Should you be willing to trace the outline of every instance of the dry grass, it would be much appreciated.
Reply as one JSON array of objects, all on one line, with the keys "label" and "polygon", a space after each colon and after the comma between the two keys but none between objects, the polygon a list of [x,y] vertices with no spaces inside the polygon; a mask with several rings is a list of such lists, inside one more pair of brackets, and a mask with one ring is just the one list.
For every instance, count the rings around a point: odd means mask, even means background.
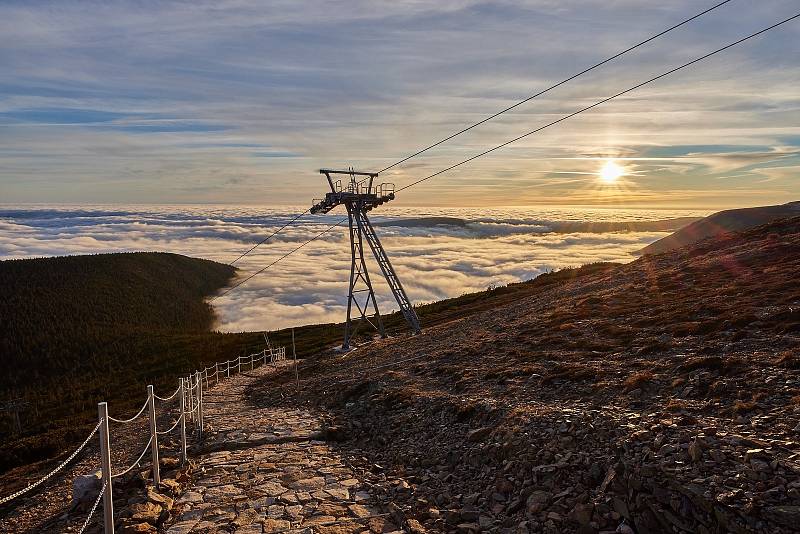
[{"label": "dry grass", "polygon": [[752,412],[758,406],[757,402],[737,400],[734,404],[732,410],[733,414],[737,415],[741,415]]},{"label": "dry grass", "polygon": [[653,373],[649,371],[639,371],[628,376],[623,383],[623,389],[627,392],[637,389],[643,389],[645,386],[653,381],[654,377]]},{"label": "dry grass", "polygon": [[677,399],[670,399],[665,406],[665,410],[669,412],[675,413],[683,411],[687,409],[688,407],[687,403],[681,400]]},{"label": "dry grass", "polygon": [[791,369],[800,369],[800,360],[794,351],[788,351],[788,350],[780,353],[773,362],[773,364],[779,367]]},{"label": "dry grass", "polygon": [[601,370],[579,363],[562,363],[556,365],[545,374],[541,380],[542,384],[548,384],[555,380],[574,381],[574,382],[594,379],[603,374]]}]

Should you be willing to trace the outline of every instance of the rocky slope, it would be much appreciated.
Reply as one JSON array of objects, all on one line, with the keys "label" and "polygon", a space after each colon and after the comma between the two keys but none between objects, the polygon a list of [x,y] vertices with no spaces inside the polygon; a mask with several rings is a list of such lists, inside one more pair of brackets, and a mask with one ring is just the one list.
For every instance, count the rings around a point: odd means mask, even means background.
[{"label": "rocky slope", "polygon": [[800,201],[782,205],[736,209],[721,211],[687,225],[674,233],[659,240],[640,250],[638,254],[657,254],[677,249],[710,237],[717,236],[726,232],[734,232],[744,230],[780,219],[800,216]]},{"label": "rocky slope", "polygon": [[626,533],[697,532],[795,532],[800,520],[800,288],[800,217],[704,241],[673,253],[644,257],[628,265],[578,269],[559,277],[559,284],[542,284],[494,307],[424,330],[423,335],[374,342],[348,354],[324,353],[300,366],[300,387],[296,389],[293,372],[264,382],[250,393],[254,401],[266,406],[313,404],[331,410],[329,438],[339,439],[350,456],[367,458],[389,485],[382,499],[399,504],[404,514],[419,521],[428,530],[451,532],[622,532]]}]

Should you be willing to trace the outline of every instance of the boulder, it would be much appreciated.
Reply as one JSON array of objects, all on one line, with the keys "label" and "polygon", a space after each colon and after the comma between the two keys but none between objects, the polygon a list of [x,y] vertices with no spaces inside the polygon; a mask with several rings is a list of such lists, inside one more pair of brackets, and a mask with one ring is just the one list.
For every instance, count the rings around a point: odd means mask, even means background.
[{"label": "boulder", "polygon": [[102,486],[102,473],[99,471],[95,473],[84,475],[80,475],[73,480],[72,493],[72,506],[74,507],[84,503],[93,503],[97,497]]}]

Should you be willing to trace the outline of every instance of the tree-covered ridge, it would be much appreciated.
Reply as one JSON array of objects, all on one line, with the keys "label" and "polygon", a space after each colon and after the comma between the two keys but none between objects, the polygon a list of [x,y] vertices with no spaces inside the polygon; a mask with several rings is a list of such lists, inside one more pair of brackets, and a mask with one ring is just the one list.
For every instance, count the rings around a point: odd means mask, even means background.
[{"label": "tree-covered ridge", "polygon": [[172,388],[177,376],[204,362],[244,351],[251,337],[211,333],[215,315],[206,298],[229,281],[236,271],[228,265],[166,253],[127,253],[1,261],[0,268],[0,406],[13,399],[21,399],[23,407],[19,415],[23,433],[15,432],[12,414],[0,413],[0,469],[55,453],[94,420],[97,401],[106,400],[119,411],[142,401],[146,383]]}]

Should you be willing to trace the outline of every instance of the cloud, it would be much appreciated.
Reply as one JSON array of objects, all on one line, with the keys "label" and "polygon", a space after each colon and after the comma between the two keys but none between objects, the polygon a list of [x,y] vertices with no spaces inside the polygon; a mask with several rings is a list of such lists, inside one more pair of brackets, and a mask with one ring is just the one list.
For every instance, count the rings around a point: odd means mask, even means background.
[{"label": "cloud", "polygon": [[[581,210],[548,209],[544,210],[499,209],[482,211],[447,209],[389,210],[373,219],[399,225],[379,227],[380,237],[411,299],[416,303],[433,301],[496,285],[529,279],[549,270],[599,261],[630,262],[632,253],[665,234],[656,232],[605,233],[544,233],[539,225],[557,226],[558,221],[620,220],[639,221],[702,213],[690,212],[585,209]],[[141,250],[166,251],[227,262],[290,220],[292,211],[244,207],[146,207],[127,206],[110,209],[103,207],[50,207],[22,208],[0,207],[0,259]],[[302,324],[341,321],[345,315],[350,256],[346,227],[341,226],[215,302],[220,320],[219,328],[228,331],[273,329]],[[339,213],[321,217],[307,217],[237,263],[240,278],[274,261],[339,219]],[[401,220],[428,216],[457,217],[466,221],[466,227],[404,227]],[[397,307],[372,258],[367,257],[382,311]]]},{"label": "cloud", "polygon": [[[5,202],[215,202],[277,204],[303,204],[325,189],[314,169],[327,166],[379,168],[525,97],[700,10],[695,2],[586,1],[579,4],[545,0],[488,3],[472,0],[429,2],[203,0],[195,2],[3,2],[0,6],[0,146],[0,195]],[[685,71],[403,193],[401,201],[411,205],[504,205],[524,203],[609,202],[608,198],[584,192],[594,163],[574,159],[586,154],[638,158],[629,194],[615,196],[613,203],[688,203],[700,206],[710,201],[703,191],[725,189],[723,204],[790,200],[789,186],[764,187],[758,168],[771,163],[734,156],[757,144],[766,156],[783,146],[800,147],[796,88],[800,42],[797,24],[786,26]],[[792,0],[730,4],[611,64],[487,124],[386,175],[386,180],[408,183],[561,116],[789,15],[796,7]],[[713,156],[700,153],[655,161],[645,160],[651,148],[711,144],[729,147]],[[719,174],[738,175],[737,189],[713,181]]]}]

